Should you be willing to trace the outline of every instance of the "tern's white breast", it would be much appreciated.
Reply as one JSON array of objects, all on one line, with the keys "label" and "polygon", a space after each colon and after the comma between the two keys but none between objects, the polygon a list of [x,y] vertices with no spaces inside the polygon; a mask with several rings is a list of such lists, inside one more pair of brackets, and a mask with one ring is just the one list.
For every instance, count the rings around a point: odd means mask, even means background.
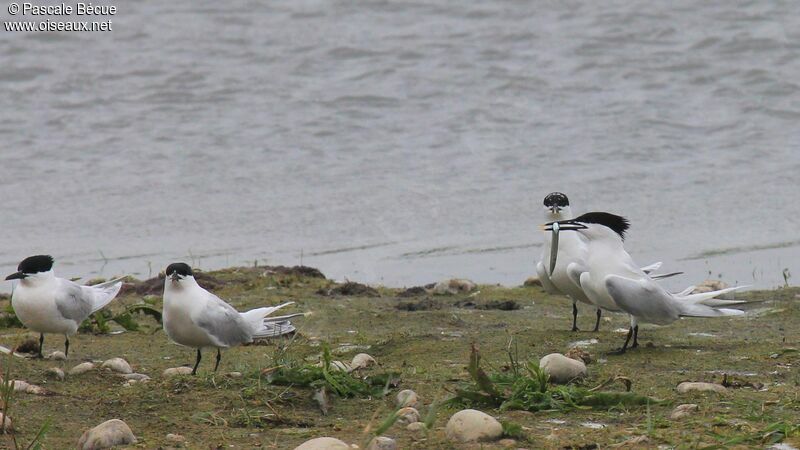
[{"label": "tern's white breast", "polygon": [[215,345],[208,333],[193,322],[191,318],[193,312],[204,307],[206,301],[203,289],[172,289],[166,288],[164,296],[163,321],[164,329],[169,338],[178,344],[194,348],[211,347]]},{"label": "tern's white breast", "polygon": [[55,284],[48,282],[33,286],[25,286],[21,283],[15,288],[12,298],[12,306],[18,319],[30,330],[41,333],[74,334],[79,324],[70,319],[65,319],[57,309],[55,301]]}]

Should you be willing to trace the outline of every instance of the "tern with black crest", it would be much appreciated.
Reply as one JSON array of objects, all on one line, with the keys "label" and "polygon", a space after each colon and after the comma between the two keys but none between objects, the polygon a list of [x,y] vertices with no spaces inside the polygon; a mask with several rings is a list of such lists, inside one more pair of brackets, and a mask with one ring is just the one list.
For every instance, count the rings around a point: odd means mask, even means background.
[{"label": "tern with black crest", "polygon": [[200,286],[195,279],[191,267],[184,263],[174,263],[167,266],[163,301],[163,323],[165,332],[171,340],[178,344],[197,349],[196,361],[191,374],[195,375],[201,359],[201,349],[206,348],[217,348],[215,372],[218,368],[221,358],[220,349],[252,342],[256,338],[275,337],[293,332],[295,328],[288,319],[305,315],[301,313],[282,316],[269,317],[272,313],[294,303],[288,302],[275,306],[258,308],[241,313],[220,298]]},{"label": "tern with black crest", "polygon": [[[742,315],[744,311],[722,307],[745,302],[733,300],[722,300],[714,297],[739,289],[744,286],[730,288],[699,294],[689,294],[685,291],[679,294],[671,294],[655,282],[650,276],[637,266],[624,247],[623,240],[630,223],[621,216],[605,212],[589,212],[573,219],[557,221],[559,230],[563,233],[580,235],[586,245],[585,267],[580,268],[573,266],[568,272],[568,276],[580,285],[583,291],[593,303],[604,309],[621,310],[631,315],[631,325],[620,354],[625,352],[633,336],[633,348],[637,347],[639,323],[649,323],[661,325],[669,324],[683,317],[713,317]],[[546,232],[554,229],[555,221],[544,225]]]},{"label": "tern with black crest", "polygon": [[[573,219],[568,197],[560,192],[552,192],[543,199],[545,220],[552,223],[551,232],[545,236],[540,260],[536,265],[537,274],[545,290],[549,293],[557,295],[567,295],[572,301],[573,307],[572,311],[573,317],[572,331],[578,331],[577,322],[578,302],[593,306],[596,310],[596,320],[594,331],[598,331],[603,307],[594,303],[583,291],[579,283],[568,276],[568,271],[584,271],[587,254],[587,243],[585,238],[577,233],[559,233],[559,221]],[[661,266],[660,262],[642,268],[647,274],[657,269]],[[662,278],[680,274],[677,272],[654,277]],[[610,311],[619,311],[616,307]]]},{"label": "tern with black crest", "polygon": [[53,270],[54,259],[48,255],[35,255],[24,259],[19,263],[17,272],[7,276],[5,280],[20,280],[13,290],[11,303],[17,317],[28,329],[40,333],[38,357],[43,357],[44,333],[60,334],[65,336],[65,355],[69,354],[69,336],[75,334],[80,324],[92,314],[110,303],[118,293],[122,285],[119,279],[113,280],[93,286],[83,286],[66,279],[56,277]]}]

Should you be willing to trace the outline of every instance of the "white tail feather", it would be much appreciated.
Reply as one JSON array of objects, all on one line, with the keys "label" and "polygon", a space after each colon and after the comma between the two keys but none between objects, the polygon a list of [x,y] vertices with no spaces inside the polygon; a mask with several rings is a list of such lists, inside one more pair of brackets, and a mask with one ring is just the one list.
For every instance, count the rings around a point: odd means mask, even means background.
[{"label": "white tail feather", "polygon": [[108,282],[95,286],[84,286],[83,289],[90,289],[93,293],[93,306],[92,311],[93,313],[101,309],[113,300],[119,292],[123,284],[117,280],[111,280],[117,283],[110,286]]}]

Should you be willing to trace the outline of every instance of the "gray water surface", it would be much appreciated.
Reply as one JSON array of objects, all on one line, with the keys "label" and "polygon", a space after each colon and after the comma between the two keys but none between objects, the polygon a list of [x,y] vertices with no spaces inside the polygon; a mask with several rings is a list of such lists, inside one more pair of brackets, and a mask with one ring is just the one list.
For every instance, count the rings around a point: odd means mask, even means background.
[{"label": "gray water surface", "polygon": [[[147,278],[178,259],[206,269],[243,264],[304,264],[318,267],[329,277],[400,286],[459,276],[490,283],[517,284],[531,274],[540,250],[541,199],[552,190],[567,192],[576,211],[603,210],[624,214],[633,224],[626,247],[641,264],[663,259],[666,270],[685,270],[686,276],[669,282],[679,287],[711,276],[764,288],[784,284],[783,269],[800,278],[800,10],[794,2],[691,1],[539,2],[511,1],[473,5],[468,2],[223,2],[222,1],[118,2],[111,32],[36,33],[0,31],[0,191],[3,201],[0,240],[0,267],[10,274],[23,256],[44,252],[55,255],[60,275],[90,276],[128,273]],[[10,20],[4,5],[0,20]]]}]

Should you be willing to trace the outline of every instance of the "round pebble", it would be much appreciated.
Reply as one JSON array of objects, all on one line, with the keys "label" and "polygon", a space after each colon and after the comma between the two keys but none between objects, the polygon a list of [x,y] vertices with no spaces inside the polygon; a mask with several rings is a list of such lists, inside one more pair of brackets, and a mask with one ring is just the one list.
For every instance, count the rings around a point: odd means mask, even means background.
[{"label": "round pebble", "polygon": [[78,448],[84,450],[90,450],[107,449],[116,446],[135,444],[137,440],[129,426],[124,421],[117,419],[111,419],[83,433],[78,443]]},{"label": "round pebble", "polygon": [[342,441],[331,437],[319,437],[307,441],[294,448],[294,450],[349,450],[352,448]]},{"label": "round pebble", "polygon": [[559,353],[552,353],[541,358],[539,365],[549,376],[551,382],[557,384],[566,384],[573,380],[586,376],[587,372],[586,365],[581,361],[569,358]]},{"label": "round pebble", "polygon": [[372,439],[368,445],[367,450],[395,450],[398,448],[396,440],[383,436],[379,436]]},{"label": "round pebble", "polygon": [[353,370],[366,368],[376,364],[375,359],[371,356],[365,353],[359,353],[353,357],[352,361],[350,365]]},{"label": "round pebble", "polygon": [[496,419],[489,415],[480,411],[471,409],[466,409],[456,413],[451,417],[446,426],[446,437],[452,441],[461,442],[492,441],[501,438],[503,431],[502,426]]},{"label": "round pebble", "polygon": [[65,379],[65,374],[63,370],[59,368],[55,367],[50,367],[52,368],[48,368],[45,372],[45,375],[49,378],[56,379],[62,381]]},{"label": "round pebble", "polygon": [[401,425],[406,426],[411,423],[418,422],[420,421],[420,416],[419,411],[412,407],[405,407],[398,410],[396,414],[398,415],[397,423]]},{"label": "round pebble", "polygon": [[396,398],[396,403],[398,407],[417,407],[418,403],[418,396],[413,390],[407,389],[399,392]]},{"label": "round pebble", "polygon": [[185,375],[190,375],[192,372],[192,367],[181,366],[179,367],[165,369],[162,373],[162,376],[167,377],[171,377]]},{"label": "round pebble", "polygon": [[59,361],[63,361],[67,359],[66,354],[60,351],[56,351],[51,353],[45,358],[50,360]]},{"label": "round pebble", "polygon": [[723,386],[719,384],[703,382],[682,382],[676,388],[678,393],[684,394],[692,391],[705,392],[715,392],[721,394],[727,394],[728,390]]},{"label": "round pebble", "polygon": [[96,366],[91,362],[85,362],[75,366],[67,372],[70,375],[78,375],[93,370]]},{"label": "round pebble", "polygon": [[131,367],[129,363],[125,360],[121,358],[113,358],[103,362],[100,368],[105,368],[110,370],[114,372],[125,374],[129,374],[133,372]]}]

